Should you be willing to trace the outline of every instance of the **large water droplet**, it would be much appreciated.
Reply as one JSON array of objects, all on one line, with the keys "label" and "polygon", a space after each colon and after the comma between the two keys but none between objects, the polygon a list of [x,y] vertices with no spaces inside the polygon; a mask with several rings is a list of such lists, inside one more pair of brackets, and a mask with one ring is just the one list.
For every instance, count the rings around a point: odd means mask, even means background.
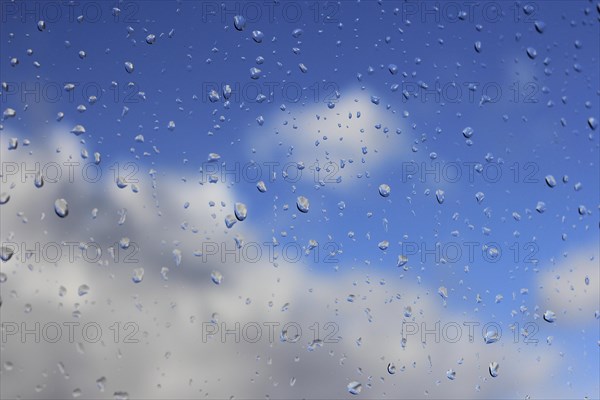
[{"label": "large water droplet", "polygon": [[0,205],[7,204],[11,197],[10,194],[6,193],[7,192],[3,192],[1,193],[0,194]]},{"label": "large water droplet", "polygon": [[134,69],[134,66],[132,62],[128,61],[124,63],[125,68],[128,73],[133,73]]},{"label": "large water droplet", "polygon": [[244,29],[246,25],[246,19],[241,15],[238,15],[234,16],[234,27],[239,31],[245,30]]},{"label": "large water droplet", "polygon": [[68,204],[66,200],[62,198],[60,198],[56,200],[54,204],[54,208],[55,212],[59,217],[64,218],[68,215],[69,210],[68,209]]},{"label": "large water droplet", "polygon": [[379,194],[383,197],[387,197],[390,195],[391,191],[391,189],[389,185],[385,184],[381,184],[378,189],[379,190]]},{"label": "large water droplet", "polygon": [[302,196],[299,196],[297,199],[297,206],[298,210],[304,213],[307,213],[309,210],[309,201],[306,197]]},{"label": "large water droplet", "polygon": [[549,310],[548,310],[544,312],[543,317],[544,320],[550,323],[552,323],[556,321],[556,315],[553,311]]},{"label": "large water droplet", "polygon": [[545,177],[545,181],[547,185],[551,188],[555,187],[557,183],[555,179],[552,175],[548,175]]}]

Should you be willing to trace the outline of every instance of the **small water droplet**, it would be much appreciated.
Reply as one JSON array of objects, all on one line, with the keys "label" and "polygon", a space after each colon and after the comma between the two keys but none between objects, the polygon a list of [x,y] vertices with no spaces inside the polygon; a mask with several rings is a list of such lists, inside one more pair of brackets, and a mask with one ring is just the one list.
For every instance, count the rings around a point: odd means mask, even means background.
[{"label": "small water droplet", "polygon": [[393,363],[389,363],[387,367],[387,369],[388,373],[392,375],[396,373],[396,367]]},{"label": "small water droplet", "polygon": [[132,62],[128,61],[127,61],[124,63],[125,69],[128,73],[133,73],[134,69],[134,66]]},{"label": "small water droplet", "polygon": [[556,321],[556,315],[553,311],[549,310],[548,310],[544,312],[543,317],[544,320],[550,323],[552,323]]},{"label": "small water droplet", "polygon": [[84,284],[83,284],[79,286],[78,290],[78,294],[79,296],[83,296],[87,294],[87,292],[88,294],[90,289],[88,285]]},{"label": "small water droplet", "polygon": [[234,25],[235,29],[239,31],[243,31],[245,29],[246,23],[246,19],[241,15],[238,15],[234,16]]},{"label": "small water droplet", "polygon": [[234,210],[235,215],[238,220],[240,221],[244,221],[246,219],[247,215],[247,208],[245,204],[241,203],[235,203]]},{"label": "small water droplet", "polygon": [[552,175],[548,175],[545,177],[545,181],[547,185],[551,188],[555,187],[557,184],[556,180],[555,179]]},{"label": "small water droplet", "polygon": [[211,276],[211,278],[212,282],[218,285],[221,284],[222,280],[223,280],[223,276],[220,272],[216,271],[212,271]]},{"label": "small water droplet", "polygon": [[133,271],[132,281],[137,284],[138,283],[142,282],[144,275],[144,268],[140,267],[141,268],[135,268]]},{"label": "small water droplet", "polygon": [[264,182],[265,181],[259,181],[256,186],[259,191],[259,192],[264,193],[267,191],[267,188]]},{"label": "small water droplet", "polygon": [[489,365],[489,372],[492,377],[497,377],[499,372],[499,364],[496,362],[491,362]]},{"label": "small water droplet", "polygon": [[353,381],[348,384],[347,387],[348,392],[353,395],[358,395],[362,390],[362,386],[359,382]]}]

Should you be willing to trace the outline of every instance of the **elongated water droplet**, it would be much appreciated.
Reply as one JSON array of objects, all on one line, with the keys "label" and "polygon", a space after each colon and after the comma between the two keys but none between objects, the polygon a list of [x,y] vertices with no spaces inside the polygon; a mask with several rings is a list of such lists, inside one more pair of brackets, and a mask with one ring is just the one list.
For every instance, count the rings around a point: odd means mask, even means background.
[{"label": "elongated water droplet", "polygon": [[348,392],[353,395],[358,395],[362,390],[362,386],[359,382],[355,381],[348,383],[347,388]]},{"label": "elongated water droplet", "polygon": [[387,369],[388,373],[392,375],[396,373],[396,367],[393,363],[389,363],[387,367]]},{"label": "elongated water droplet", "polygon": [[489,372],[492,377],[497,377],[499,372],[499,364],[496,362],[491,362],[489,365]]},{"label": "elongated water droplet", "polygon": [[2,246],[0,248],[0,259],[5,262],[9,261],[13,255],[14,253],[13,249],[8,247]]},{"label": "elongated water droplet", "polygon": [[445,198],[445,192],[441,189],[439,189],[435,191],[436,198],[439,204],[441,204],[444,202]]},{"label": "elongated water droplet", "polygon": [[264,182],[265,181],[259,181],[257,184],[257,190],[258,188],[259,192],[264,193],[267,191],[267,188]]},{"label": "elongated water droplet", "polygon": [[0,194],[0,205],[7,204],[11,197],[10,194],[6,193],[7,192],[3,192],[1,193]]},{"label": "elongated water droplet", "polygon": [[244,221],[246,219],[247,215],[247,208],[245,204],[241,203],[235,203],[234,210],[235,215],[238,220],[240,221]]},{"label": "elongated water droplet", "polygon": [[263,41],[264,35],[261,31],[257,30],[255,30],[252,32],[252,36],[253,40],[257,43],[261,43]]},{"label": "elongated water droplet", "polygon": [[59,217],[64,218],[68,215],[69,210],[68,209],[68,204],[66,200],[62,198],[56,200],[54,204],[54,208],[55,212]]},{"label": "elongated water droplet", "polygon": [[222,282],[223,278],[223,275],[218,271],[212,271],[211,276],[211,278],[212,282],[218,285]]},{"label": "elongated water droplet", "polygon": [[243,31],[245,29],[246,23],[246,19],[241,15],[238,15],[234,16],[234,25],[235,29],[239,31]]},{"label": "elongated water droplet", "polygon": [[545,177],[545,181],[547,185],[551,188],[555,187],[557,183],[555,179],[552,175],[548,175]]},{"label": "elongated water droplet", "polygon": [[128,61],[127,60],[124,64],[125,68],[128,73],[133,73],[134,69],[134,66],[132,62]]},{"label": "elongated water droplet", "polygon": [[227,228],[231,228],[237,221],[236,217],[233,215],[230,214],[225,217],[225,223]]}]

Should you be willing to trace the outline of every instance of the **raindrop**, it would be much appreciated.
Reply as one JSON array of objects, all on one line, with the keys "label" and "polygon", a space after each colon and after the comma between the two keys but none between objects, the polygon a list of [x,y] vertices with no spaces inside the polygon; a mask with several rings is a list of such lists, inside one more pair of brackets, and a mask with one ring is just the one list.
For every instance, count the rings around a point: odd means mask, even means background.
[{"label": "raindrop", "polygon": [[237,15],[235,16],[234,17],[234,27],[239,31],[243,31],[245,27],[246,23],[246,19],[241,15]]},{"label": "raindrop", "polygon": [[156,40],[156,36],[153,34],[148,34],[145,39],[147,44],[154,44]]},{"label": "raindrop", "polygon": [[556,321],[556,316],[554,312],[550,310],[546,310],[543,315],[543,319],[547,322],[552,323]]},{"label": "raindrop", "polygon": [[235,217],[240,221],[244,221],[246,219],[247,215],[247,208],[245,204],[241,203],[235,203],[234,208]]},{"label": "raindrop", "polygon": [[71,133],[76,134],[74,135],[79,136],[85,133],[86,133],[85,127],[81,125],[77,125],[72,128]]},{"label": "raindrop", "polygon": [[69,211],[68,208],[68,204],[66,200],[62,198],[60,198],[56,200],[54,204],[54,208],[55,212],[59,217],[64,218],[68,215]]},{"label": "raindrop", "polygon": [[41,20],[37,22],[37,27],[40,32],[44,31],[46,29],[46,25],[45,21]]},{"label": "raindrop", "polygon": [[296,203],[298,210],[302,212],[303,213],[307,213],[309,210],[309,201],[306,197],[302,196],[299,196]]},{"label": "raindrop", "polygon": [[134,66],[132,62],[128,61],[127,61],[124,63],[125,69],[128,73],[132,73],[134,70]]},{"label": "raindrop", "polygon": [[444,202],[445,198],[445,192],[441,189],[439,189],[435,191],[436,198],[439,204],[441,204]]},{"label": "raindrop", "polygon": [[443,299],[447,299],[448,297],[448,292],[446,287],[442,286],[438,288],[438,293]]},{"label": "raindrop", "polygon": [[353,395],[358,395],[362,390],[362,386],[359,382],[353,381],[348,384],[347,387],[348,392]]},{"label": "raindrop", "polygon": [[480,203],[483,201],[485,196],[483,192],[477,192],[475,195],[477,202]]},{"label": "raindrop", "polygon": [[3,113],[3,116],[6,118],[11,118],[15,116],[16,115],[16,111],[14,109],[10,108],[6,108]]},{"label": "raindrop", "polygon": [[0,249],[0,259],[5,262],[9,261],[13,255],[14,253],[13,249],[9,248],[10,247],[1,246]]},{"label": "raindrop", "polygon": [[390,195],[391,189],[389,185],[385,184],[381,184],[379,187],[379,194],[383,197],[387,197]]},{"label": "raindrop", "polygon": [[474,132],[473,128],[469,127],[465,127],[462,132],[463,136],[466,138],[471,138]]},{"label": "raindrop", "polygon": [[499,364],[496,362],[491,362],[489,365],[489,372],[492,377],[497,377],[499,372]]},{"label": "raindrop", "polygon": [[456,376],[456,372],[454,370],[450,369],[446,372],[447,379],[448,378],[450,380],[454,380]]},{"label": "raindrop", "polygon": [[259,192],[264,193],[267,191],[267,188],[264,182],[265,181],[259,181],[256,186],[259,191]]},{"label": "raindrop", "polygon": [[261,43],[263,41],[264,35],[261,31],[257,30],[255,30],[252,32],[252,36],[253,40],[257,43]]},{"label": "raindrop", "polygon": [[226,227],[230,229],[237,221],[236,217],[233,215],[230,214],[225,217],[225,221]]},{"label": "raindrop", "polygon": [[144,268],[140,267],[141,268],[135,268],[133,271],[132,281],[137,284],[138,283],[142,282],[144,275]]},{"label": "raindrop", "polygon": [[481,41],[476,41],[474,45],[474,47],[477,53],[481,53],[482,48],[482,44]]},{"label": "raindrop", "polygon": [[212,282],[218,285],[222,282],[223,278],[222,274],[221,273],[217,271],[213,271],[211,274],[211,278]]},{"label": "raindrop", "polygon": [[83,296],[87,294],[87,292],[88,294],[90,289],[88,285],[84,284],[82,285],[80,285],[78,289],[78,294],[79,296]]},{"label": "raindrop", "polygon": [[385,251],[389,246],[389,241],[385,240],[378,243],[378,246],[380,250],[384,250]]},{"label": "raindrop", "polygon": [[528,47],[526,50],[527,55],[531,60],[535,59],[537,55],[537,51],[532,47]]},{"label": "raindrop", "polygon": [[408,258],[407,257],[403,255],[399,255],[397,261],[397,267],[402,267],[407,264],[408,260]]},{"label": "raindrop", "polygon": [[396,367],[393,363],[389,363],[387,367],[387,369],[388,373],[392,375],[396,373]]},{"label": "raindrop", "polygon": [[557,183],[555,179],[552,175],[548,175],[545,177],[545,181],[547,185],[551,188],[555,187]]},{"label": "raindrop", "polygon": [[6,204],[10,199],[11,198],[10,194],[6,193],[7,192],[2,192],[0,195],[0,205]]}]

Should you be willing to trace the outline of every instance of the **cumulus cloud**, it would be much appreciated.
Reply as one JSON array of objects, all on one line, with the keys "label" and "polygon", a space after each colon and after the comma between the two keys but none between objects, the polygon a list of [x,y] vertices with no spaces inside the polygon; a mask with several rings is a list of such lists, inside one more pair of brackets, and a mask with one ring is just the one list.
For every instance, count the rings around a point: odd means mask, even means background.
[{"label": "cumulus cloud", "polygon": [[[78,322],[73,343],[64,335],[57,343],[35,342],[34,336],[8,335],[2,345],[2,396],[69,398],[77,388],[88,398],[109,397],[118,392],[127,392],[131,398],[300,398],[351,398],[346,385],[355,381],[362,384],[361,398],[448,398],[555,397],[557,393],[547,387],[547,376],[560,362],[557,352],[548,353],[539,346],[514,342],[506,326],[504,340],[485,345],[480,332],[485,322],[452,310],[452,300],[446,305],[433,288],[398,279],[396,271],[343,268],[335,273],[322,274],[306,267],[308,260],[295,263],[281,258],[274,262],[265,256],[256,262],[232,260],[231,255],[202,253],[204,243],[228,244],[227,249],[234,249],[234,236],[260,239],[262,222],[251,217],[228,230],[223,219],[232,212],[238,193],[222,184],[206,185],[177,179],[177,172],[159,169],[151,177],[143,167],[138,176],[139,193],[133,193],[130,186],[120,190],[111,175],[94,184],[81,179],[46,184],[37,189],[30,178],[24,181],[17,175],[6,177],[11,199],[2,206],[2,242],[25,243],[27,249],[53,242],[95,243],[102,251],[100,260],[90,261],[77,252],[74,261],[64,256],[55,263],[18,253],[1,265],[7,281],[2,283],[2,322],[24,323],[29,330],[36,324]],[[61,153],[54,152],[55,143],[48,143],[47,151],[36,149],[35,160],[60,163],[78,158],[81,148],[74,137],[62,141]],[[461,328],[461,338],[452,344],[441,329],[437,335],[406,335],[407,323],[433,330],[438,320],[443,327],[456,322]],[[2,160],[21,163],[32,158],[23,147],[9,153],[2,142]],[[82,339],[81,326],[94,322],[103,329],[100,342]],[[69,215],[62,220],[52,211],[55,198],[65,198],[69,203]],[[491,379],[487,366],[493,361],[500,363],[500,376]],[[133,270],[142,267],[145,272],[143,281],[137,284],[132,281]],[[478,322],[472,343],[465,322]],[[212,282],[211,273],[216,270],[224,276],[219,286]],[[233,332],[221,337],[222,328],[235,331],[239,322],[239,344]],[[131,240],[129,249],[117,249],[123,236]],[[256,324],[261,327],[261,339],[251,342]],[[182,262],[176,266],[173,250],[181,251]],[[90,287],[87,295],[77,293],[82,284]],[[125,223],[119,224],[122,209],[128,210]],[[453,381],[445,376],[450,368],[457,373]],[[387,364],[394,363],[397,373],[389,374]],[[520,372],[523,364],[531,365],[526,375]],[[288,323],[295,323],[284,335],[282,328]],[[92,208],[98,208],[97,218],[92,218]],[[268,336],[273,325],[274,338]]]}]

